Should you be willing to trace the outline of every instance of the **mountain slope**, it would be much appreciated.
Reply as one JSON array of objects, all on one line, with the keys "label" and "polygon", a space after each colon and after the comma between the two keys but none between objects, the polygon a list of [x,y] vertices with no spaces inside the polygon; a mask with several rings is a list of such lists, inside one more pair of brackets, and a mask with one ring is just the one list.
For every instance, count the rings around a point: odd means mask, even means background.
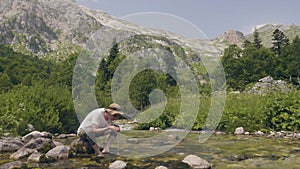
[{"label": "mountain slope", "polygon": [[[295,24],[287,25],[281,25],[267,24],[262,26],[261,26],[256,29],[258,33],[263,45],[267,47],[271,47],[272,43],[273,33],[275,29],[278,29],[284,33],[289,39],[291,42],[296,36],[300,36],[300,26],[294,25]],[[223,35],[221,35],[214,39],[212,41],[216,43],[221,43],[227,46],[231,44],[236,44],[241,47],[246,39],[247,40],[253,42],[253,32],[247,35],[245,35],[241,32],[234,30],[228,30],[230,31],[226,31]]]},{"label": "mountain slope", "polygon": [[103,26],[134,34],[142,34],[166,38],[176,43],[184,48],[188,47],[200,49],[204,53],[209,53],[209,55],[220,56],[222,52],[223,48],[217,45],[213,46],[211,42],[207,40],[196,41],[191,41],[173,33],[142,27],[113,17],[108,14],[101,11],[90,10],[77,4],[74,0],[66,0],[62,1],[58,0],[1,0],[0,5],[0,43],[9,44],[17,51],[27,54],[32,54],[37,56],[63,58],[72,53],[79,52],[81,48],[84,48],[86,43],[93,33],[94,33]]}]

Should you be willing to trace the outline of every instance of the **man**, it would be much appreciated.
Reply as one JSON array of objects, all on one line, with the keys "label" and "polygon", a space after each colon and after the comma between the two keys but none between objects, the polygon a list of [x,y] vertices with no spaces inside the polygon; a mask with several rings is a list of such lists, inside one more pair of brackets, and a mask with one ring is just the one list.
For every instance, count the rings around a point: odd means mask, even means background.
[{"label": "man", "polygon": [[[117,133],[115,133],[120,131],[120,127],[112,125],[112,121],[116,120],[118,116],[124,114],[120,111],[120,107],[117,103],[112,103],[107,109],[105,108],[99,108],[92,111],[88,114],[82,122],[78,129],[77,133],[81,140],[85,142],[90,146],[92,147],[95,152],[96,156],[103,157],[104,152],[105,153],[109,153],[110,149],[110,147],[114,141],[117,135]],[[104,148],[102,152],[101,152],[97,143],[96,138],[101,136],[108,135],[109,133],[109,137],[107,143]]]}]

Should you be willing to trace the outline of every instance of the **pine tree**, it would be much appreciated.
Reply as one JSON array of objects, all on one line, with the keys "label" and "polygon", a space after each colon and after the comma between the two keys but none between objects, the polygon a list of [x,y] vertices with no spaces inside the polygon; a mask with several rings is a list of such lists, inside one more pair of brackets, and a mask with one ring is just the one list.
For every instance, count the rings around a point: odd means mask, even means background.
[{"label": "pine tree", "polygon": [[278,29],[277,29],[273,32],[273,36],[272,43],[273,45],[271,49],[277,54],[278,57],[281,54],[282,50],[283,47],[288,45],[289,44],[289,40],[285,35],[283,32]]},{"label": "pine tree", "polygon": [[259,34],[257,30],[255,28],[254,32],[253,37],[254,35],[254,42],[253,42],[255,47],[258,49],[262,47],[261,40],[259,36]]}]

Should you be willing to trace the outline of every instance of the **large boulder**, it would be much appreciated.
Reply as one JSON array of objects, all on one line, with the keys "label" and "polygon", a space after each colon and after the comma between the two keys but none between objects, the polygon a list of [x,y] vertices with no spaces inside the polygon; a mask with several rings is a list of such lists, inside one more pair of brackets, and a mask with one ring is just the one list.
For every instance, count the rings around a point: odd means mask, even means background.
[{"label": "large boulder", "polygon": [[28,156],[33,153],[37,152],[38,151],[34,149],[30,149],[23,147],[16,152],[10,155],[10,159],[17,160],[21,159]]},{"label": "large boulder", "polygon": [[14,138],[4,138],[6,139],[1,139],[0,142],[0,153],[9,152],[14,152],[18,150],[22,147],[24,146],[24,144],[20,139]]},{"label": "large boulder", "polygon": [[23,162],[19,161],[13,161],[15,162],[6,163],[0,166],[0,169],[12,169],[21,168],[23,164]]},{"label": "large boulder", "polygon": [[191,168],[196,169],[210,169],[211,167],[210,163],[209,163],[205,160],[195,155],[189,155],[185,157],[182,162],[188,164]]},{"label": "large boulder", "polygon": [[26,143],[33,139],[42,138],[40,137],[52,139],[52,137],[53,137],[51,133],[47,132],[43,131],[45,132],[34,131],[22,137],[22,141]]},{"label": "large boulder", "polygon": [[32,153],[27,159],[28,162],[40,162],[40,159],[42,155],[42,153],[36,152]]},{"label": "large boulder", "polygon": [[56,147],[52,139],[46,138],[36,138],[38,139],[33,139],[31,140],[21,148],[17,151],[9,156],[11,157],[9,158],[16,160],[21,159],[28,156],[33,153],[39,152],[44,153],[48,152],[49,150],[55,147]]},{"label": "large boulder", "polygon": [[24,146],[25,148],[38,150],[40,152],[45,153],[56,146],[52,139],[46,138],[36,138],[38,139],[34,139],[30,141],[26,144]]},{"label": "large boulder", "polygon": [[68,157],[70,148],[66,146],[58,146],[50,150],[46,153],[46,157],[49,158],[56,159],[54,160],[67,159]]}]

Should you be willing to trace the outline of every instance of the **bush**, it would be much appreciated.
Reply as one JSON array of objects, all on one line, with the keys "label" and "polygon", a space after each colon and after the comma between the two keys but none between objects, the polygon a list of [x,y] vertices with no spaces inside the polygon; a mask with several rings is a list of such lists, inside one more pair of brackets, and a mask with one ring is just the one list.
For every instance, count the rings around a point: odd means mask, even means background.
[{"label": "bush", "polygon": [[15,132],[18,134],[23,135],[27,133],[27,124],[32,124],[36,130],[42,131],[46,131],[54,133],[57,132],[74,132],[77,128],[79,124],[73,107],[71,93],[67,88],[63,87],[50,86],[46,86],[42,84],[35,84],[32,86],[27,86],[19,85],[14,88],[9,92],[1,95],[0,100],[0,116],[2,120],[1,128],[5,131]]},{"label": "bush", "polygon": [[278,93],[273,96],[266,105],[263,113],[266,114],[265,123],[266,128],[277,131],[285,130],[286,131],[299,131],[300,129],[300,92],[298,91],[292,91],[294,92],[286,93]]}]

